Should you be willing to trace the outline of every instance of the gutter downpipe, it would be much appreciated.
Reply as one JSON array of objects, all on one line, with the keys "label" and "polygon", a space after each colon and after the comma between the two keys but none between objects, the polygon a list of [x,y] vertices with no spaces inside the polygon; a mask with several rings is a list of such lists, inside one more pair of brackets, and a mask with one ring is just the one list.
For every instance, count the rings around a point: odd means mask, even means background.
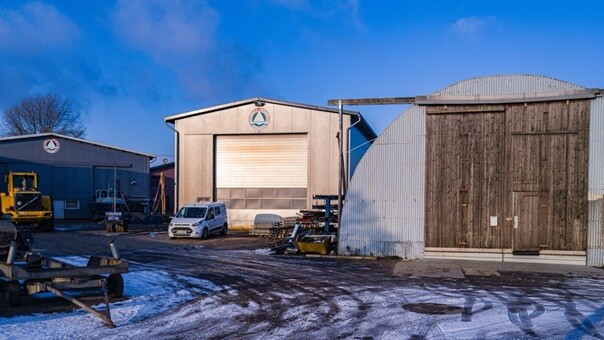
[{"label": "gutter downpipe", "polygon": [[339,147],[340,151],[339,170],[338,198],[338,232],[341,226],[342,212],[342,191],[344,171],[343,166],[343,107],[342,100],[338,100],[339,122]]},{"label": "gutter downpipe", "polygon": [[174,214],[179,208],[179,146],[180,134],[175,128],[175,123],[173,128],[168,121],[165,121],[166,126],[175,133],[175,161],[174,182],[175,180],[174,204],[175,204],[172,212],[170,213]]}]

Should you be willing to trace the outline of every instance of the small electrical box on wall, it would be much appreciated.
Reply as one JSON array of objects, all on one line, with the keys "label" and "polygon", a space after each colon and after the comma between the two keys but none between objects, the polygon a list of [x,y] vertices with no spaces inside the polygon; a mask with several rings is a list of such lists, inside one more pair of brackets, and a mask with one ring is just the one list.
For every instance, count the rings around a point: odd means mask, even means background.
[{"label": "small electrical box on wall", "polygon": [[497,227],[498,225],[498,217],[496,216],[490,216],[490,226],[493,227]]}]

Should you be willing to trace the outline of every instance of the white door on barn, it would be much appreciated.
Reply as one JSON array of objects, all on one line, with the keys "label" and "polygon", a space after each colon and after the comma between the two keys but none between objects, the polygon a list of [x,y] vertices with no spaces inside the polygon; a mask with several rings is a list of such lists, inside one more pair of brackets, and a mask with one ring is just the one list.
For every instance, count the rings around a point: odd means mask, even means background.
[{"label": "white door on barn", "polygon": [[64,214],[65,210],[65,201],[63,200],[53,200],[53,211],[54,219],[63,219],[65,218]]}]

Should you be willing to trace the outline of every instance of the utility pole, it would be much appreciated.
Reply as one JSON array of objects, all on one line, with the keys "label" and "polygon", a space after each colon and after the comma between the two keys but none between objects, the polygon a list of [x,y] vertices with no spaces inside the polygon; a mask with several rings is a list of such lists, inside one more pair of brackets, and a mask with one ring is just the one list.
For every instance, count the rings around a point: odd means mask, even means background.
[{"label": "utility pole", "polygon": [[343,139],[343,104],[354,105],[377,105],[408,104],[413,104],[417,97],[394,97],[392,98],[376,98],[354,99],[338,99],[328,100],[328,105],[332,106],[334,105],[338,105],[339,120],[339,132],[338,137],[339,141],[339,155],[340,159],[339,164],[338,202],[338,231],[341,224],[342,209],[343,201],[343,197],[346,193],[344,187],[344,162]]},{"label": "utility pole", "polygon": [[338,140],[339,144],[339,171],[338,194],[338,231],[342,223],[341,222],[342,208],[343,182],[344,171],[343,166],[343,106],[342,101],[338,101],[339,119],[339,136]]}]

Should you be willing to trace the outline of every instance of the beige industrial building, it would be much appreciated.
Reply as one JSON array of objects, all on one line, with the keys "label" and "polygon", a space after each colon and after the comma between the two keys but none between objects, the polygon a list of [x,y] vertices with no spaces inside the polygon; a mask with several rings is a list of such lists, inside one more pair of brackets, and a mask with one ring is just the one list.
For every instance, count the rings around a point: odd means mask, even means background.
[{"label": "beige industrial building", "polygon": [[340,181],[339,175],[340,163],[344,164],[345,175],[349,177],[376,135],[358,112],[342,111],[343,136],[343,160],[341,163],[338,138],[340,123],[340,115],[337,109],[256,97],[244,100],[173,115],[165,118],[165,122],[175,131],[176,179],[175,208],[187,203],[205,200],[224,201],[229,209],[229,226],[251,226],[255,215],[261,213],[272,213],[290,217],[301,210],[310,209],[315,202],[313,196],[319,194],[337,194]]}]

